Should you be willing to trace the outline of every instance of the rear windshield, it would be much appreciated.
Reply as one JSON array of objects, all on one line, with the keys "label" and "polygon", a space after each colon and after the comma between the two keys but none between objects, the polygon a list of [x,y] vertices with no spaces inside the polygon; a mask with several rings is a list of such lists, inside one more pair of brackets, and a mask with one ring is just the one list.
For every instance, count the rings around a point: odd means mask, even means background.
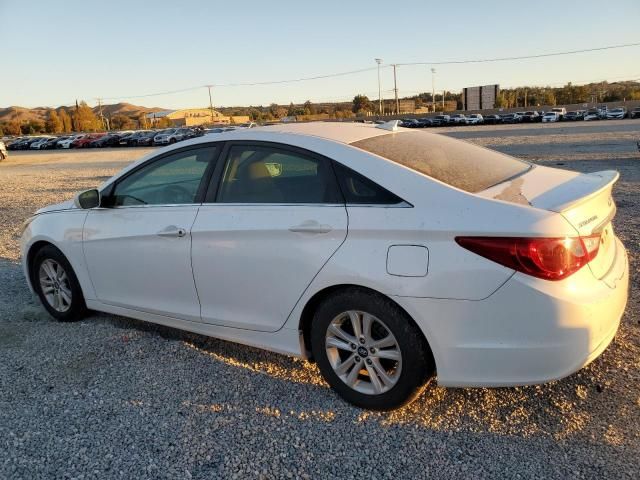
[{"label": "rear windshield", "polygon": [[399,132],[365,139],[351,144],[353,146],[388,159],[457,188],[473,193],[481,191],[527,171],[532,165],[501,153],[438,134],[423,132]]}]

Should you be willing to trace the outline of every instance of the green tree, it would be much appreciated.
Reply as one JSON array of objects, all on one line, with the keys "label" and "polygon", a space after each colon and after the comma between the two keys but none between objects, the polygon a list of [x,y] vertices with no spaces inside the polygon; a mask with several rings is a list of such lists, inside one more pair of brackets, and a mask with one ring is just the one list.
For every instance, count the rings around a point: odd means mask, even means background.
[{"label": "green tree", "polygon": [[269,107],[268,114],[272,115],[271,116],[270,119],[278,119],[286,116],[288,112],[289,111],[285,108],[280,106],[275,103],[272,103]]},{"label": "green tree", "polygon": [[303,107],[305,116],[306,115],[314,115],[318,113],[317,111],[317,107],[309,100],[308,100],[304,103]]},{"label": "green tree", "polygon": [[48,118],[45,124],[45,129],[47,133],[61,133],[63,130],[63,124],[55,110],[51,109],[48,113]]},{"label": "green tree", "polygon": [[21,128],[19,121],[15,120],[14,120],[4,124],[3,130],[4,129],[5,134],[12,135],[19,135],[22,133]]},{"label": "green tree", "polygon": [[352,111],[355,113],[359,113],[370,112],[372,108],[371,102],[366,95],[358,95],[355,96],[352,103],[353,103]]},{"label": "green tree", "polygon": [[506,108],[507,104],[507,102],[505,98],[504,93],[501,92],[498,96],[495,101],[495,107],[498,108]]},{"label": "green tree", "polygon": [[118,130],[122,130],[131,129],[135,128],[136,124],[131,118],[126,115],[120,114],[115,114],[111,119],[110,123],[112,128]]},{"label": "green tree", "polygon": [[41,133],[45,132],[45,127],[44,123],[37,121],[30,121],[25,123],[20,126],[22,134],[32,134]]},{"label": "green tree", "polygon": [[148,127],[149,121],[147,118],[145,113],[140,113],[137,118],[138,128],[143,129],[149,128]]},{"label": "green tree", "polygon": [[154,126],[157,128],[163,128],[161,129],[173,127],[173,123],[171,119],[165,116],[164,116],[154,121]]},{"label": "green tree", "polygon": [[103,128],[101,123],[94,113],[92,109],[88,106],[86,102],[82,101],[76,110],[73,115],[74,125],[78,131],[95,131]]},{"label": "green tree", "polygon": [[555,92],[551,89],[547,89],[544,91],[543,98],[543,103],[544,105],[548,105],[555,106],[556,104],[556,97]]},{"label": "green tree", "polygon": [[62,124],[62,130],[64,133],[68,133],[73,131],[73,126],[72,119],[64,108],[61,108],[58,115],[60,120]]}]

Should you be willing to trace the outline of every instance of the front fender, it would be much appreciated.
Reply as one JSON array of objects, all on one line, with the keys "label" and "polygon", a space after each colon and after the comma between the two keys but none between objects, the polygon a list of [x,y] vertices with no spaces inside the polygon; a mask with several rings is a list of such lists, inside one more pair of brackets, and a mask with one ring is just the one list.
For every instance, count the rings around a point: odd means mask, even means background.
[{"label": "front fender", "polygon": [[29,260],[34,246],[43,242],[53,245],[63,253],[73,268],[86,301],[95,299],[95,293],[90,279],[83,252],[83,229],[87,214],[87,210],[72,209],[36,215],[24,230],[20,242],[22,267],[29,287],[33,293],[29,270]]}]

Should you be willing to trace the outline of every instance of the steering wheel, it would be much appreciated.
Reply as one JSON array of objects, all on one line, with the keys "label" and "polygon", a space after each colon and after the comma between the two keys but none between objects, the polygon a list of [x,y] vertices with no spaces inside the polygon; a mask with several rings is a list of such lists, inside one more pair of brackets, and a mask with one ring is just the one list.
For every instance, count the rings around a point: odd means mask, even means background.
[{"label": "steering wheel", "polygon": [[165,190],[165,192],[168,196],[172,198],[171,203],[181,204],[186,203],[193,203],[194,200],[193,195],[189,190],[184,187],[177,185],[168,185]]}]

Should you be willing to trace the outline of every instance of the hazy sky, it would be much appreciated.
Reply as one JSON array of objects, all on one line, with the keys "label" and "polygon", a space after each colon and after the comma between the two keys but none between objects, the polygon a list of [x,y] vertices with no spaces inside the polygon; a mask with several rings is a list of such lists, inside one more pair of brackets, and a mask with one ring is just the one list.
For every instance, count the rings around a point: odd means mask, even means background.
[{"label": "hazy sky", "polygon": [[[209,105],[206,88],[175,94],[141,98],[135,96],[215,84],[244,83],[298,78],[375,67],[375,56],[392,63],[490,58],[535,54],[640,42],[640,0],[578,1],[406,1],[252,1],[90,1],[0,0],[0,106],[56,106],[84,99],[92,106],[100,96],[107,103],[125,101],[140,105],[173,108]],[[498,83],[504,87],[523,85],[557,85],[604,80],[640,79],[640,46],[615,50],[513,62],[436,66],[435,89],[458,91],[465,86]],[[377,99],[377,73],[373,70],[353,75],[281,85],[230,87],[213,87],[213,105],[239,105],[318,101],[350,100],[358,92]],[[398,68],[398,88],[401,96],[432,89],[429,66],[403,66]],[[382,90],[394,88],[391,68],[382,70]]]}]

